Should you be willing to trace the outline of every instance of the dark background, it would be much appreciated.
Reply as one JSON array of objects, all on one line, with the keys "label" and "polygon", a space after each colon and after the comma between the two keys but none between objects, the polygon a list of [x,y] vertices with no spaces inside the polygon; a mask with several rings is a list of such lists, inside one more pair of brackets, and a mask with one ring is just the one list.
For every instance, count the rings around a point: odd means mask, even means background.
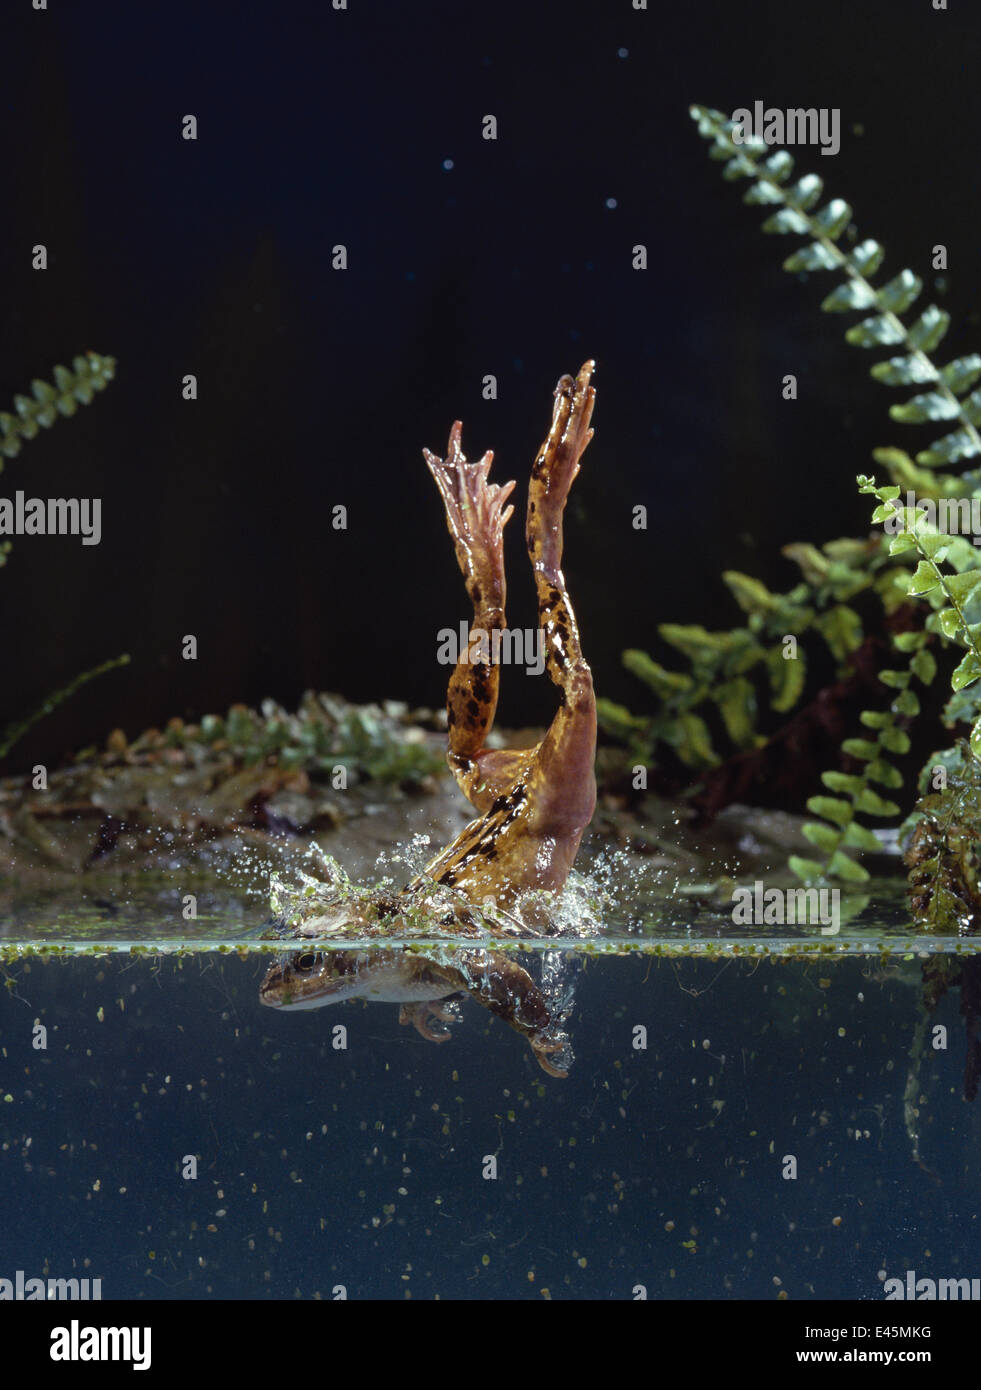
[{"label": "dark background", "polygon": [[[439,706],[447,672],[435,662],[436,632],[470,615],[422,445],[443,454],[450,422],[462,417],[468,457],[495,449],[495,477],[519,479],[520,509],[507,534],[511,626],[534,626],[533,589],[522,543],[524,487],[559,375],[597,358],[595,436],[569,506],[565,569],[600,692],[645,708],[650,698],[619,666],[623,647],[658,648],[657,622],[730,626],[740,614],[717,576],[731,566],[787,589],[799,574],[778,552],[783,542],[863,533],[870,511],[852,483],[878,443],[924,448],[944,427],[902,427],[887,419],[893,395],[866,376],[872,357],[844,344],[845,319],[816,310],[837,277],[788,277],[779,264],[800,242],[760,234],[761,210],[743,207],[687,115],[688,104],[841,107],[841,153],[795,152],[799,168],[854,205],[857,233],[885,243],[889,276],[909,264],[955,318],[940,360],[979,348],[978,11],[962,0],[938,14],[927,0],[820,3],[593,3],[351,3],[347,12],[316,5],[97,2],[36,12],[21,0],[3,18],[0,408],[85,348],[117,357],[117,379],[93,404],[30,443],[4,469],[0,493],[103,498],[103,541],[18,537],[0,580],[2,675],[0,726],[23,715],[78,672],[126,649],[133,664],[88,686],[14,749],[8,771],[55,759],[121,725],[131,737],[145,726],[273,696],[289,706],[307,686]],[[501,718],[512,725],[549,719],[554,702],[548,686],[514,671],[503,686]],[[929,264],[932,244],[947,245],[951,269],[938,285]],[[798,374],[800,400],[781,400],[781,377]],[[649,270],[631,270],[633,243],[648,245]],[[49,247],[48,272],[30,269],[36,241]],[[183,634],[198,636],[199,660],[180,659]],[[181,400],[183,374],[198,376],[199,400]],[[347,245],[350,269],[331,270],[333,244]],[[499,400],[480,399],[484,374],[498,376]],[[631,508],[649,507],[649,531],[631,529]],[[180,138],[185,113],[198,117],[198,141]],[[485,113],[498,117],[497,142],[480,138]],[[348,507],[348,531],[330,527],[335,504]]]}]

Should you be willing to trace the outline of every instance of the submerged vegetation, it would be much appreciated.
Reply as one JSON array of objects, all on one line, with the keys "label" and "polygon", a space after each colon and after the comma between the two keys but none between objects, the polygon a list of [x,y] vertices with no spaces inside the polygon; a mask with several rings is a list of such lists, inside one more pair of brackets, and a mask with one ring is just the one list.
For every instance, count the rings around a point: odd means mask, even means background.
[{"label": "submerged vegetation", "polygon": [[[691,113],[728,181],[749,180],[743,202],[768,208],[763,231],[808,238],[783,264],[788,272],[836,272],[845,277],[822,302],[824,312],[864,314],[844,335],[851,345],[895,353],[871,366],[872,378],[891,388],[924,388],[889,411],[900,425],[942,421],[948,431],[912,458],[899,448],[876,449],[874,457],[892,481],[885,487],[859,474],[858,487],[879,501],[871,519],[885,529],[870,536],[784,546],[782,553],[798,565],[802,581],[778,595],[751,576],[732,571],[721,576],[745,614],[745,624],[725,632],[663,623],[659,635],[687,659],[689,671],[670,671],[640,650],[624,653],[624,665],[652,689],[659,703],[653,715],[639,716],[606,700],[599,702],[600,724],[639,757],[655,765],[668,751],[709,813],[790,758],[818,724],[835,734],[840,764],[822,773],[826,792],[808,798],[805,834],[822,858],[790,858],[790,867],[806,882],[837,878],[860,884],[870,877],[859,857],[882,847],[867,821],[898,821],[916,794],[895,762],[911,750],[910,730],[922,711],[918,687],[928,687],[941,671],[952,689],[942,715],[947,745],[931,755],[919,778],[921,799],[908,819],[911,904],[918,924],[930,930],[972,932],[981,918],[975,870],[981,829],[978,758],[981,750],[981,555],[968,536],[950,533],[981,499],[981,467],[958,474],[938,471],[981,456],[980,354],[963,355],[940,366],[934,356],[950,325],[950,313],[934,305],[912,312],[923,285],[910,269],[875,284],[885,254],[879,242],[855,237],[850,206],[837,197],[821,203],[823,181],[812,173],[793,179],[794,159],[758,139],[733,140],[734,123],[717,111],[693,106]],[[816,641],[828,648],[836,667],[836,685],[809,692],[805,648]],[[829,712],[847,709],[861,695],[857,725],[843,730]],[[707,715],[725,732],[727,750],[716,749]],[[916,506],[899,506],[900,492],[915,493]],[[769,710],[768,732],[760,728],[760,704]],[[775,718],[797,711],[794,720],[774,728]]]}]

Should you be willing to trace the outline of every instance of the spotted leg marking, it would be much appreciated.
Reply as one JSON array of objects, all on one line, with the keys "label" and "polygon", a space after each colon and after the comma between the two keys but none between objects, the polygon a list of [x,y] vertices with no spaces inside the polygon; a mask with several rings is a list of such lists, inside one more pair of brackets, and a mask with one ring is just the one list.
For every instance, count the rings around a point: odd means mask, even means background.
[{"label": "spotted leg marking", "polygon": [[581,458],[593,435],[590,425],[596,392],[589,382],[596,364],[591,360],[584,363],[575,379],[566,374],[557,383],[551,427],[533,466],[526,523],[526,541],[537,587],[540,626],[544,632],[547,673],[559,689],[560,708],[537,753],[542,786],[555,788],[555,794],[546,810],[560,834],[576,834],[575,849],[595,807],[595,775],[596,715],[591,671],[582,654],[578,627],[561,568],[563,545],[563,513],[572,483],[579,472]]},{"label": "spotted leg marking", "polygon": [[[423,454],[442,496],[457,558],[474,610],[473,628],[489,634],[505,628],[506,585],[503,556],[503,529],[513,513],[513,505],[504,506],[516,484],[512,481],[499,485],[487,482],[493,453],[488,450],[478,462],[467,462],[461,447],[462,422],[456,421],[452,427],[445,461],[424,448]],[[462,652],[447,687],[447,714],[449,734],[448,763],[461,789],[478,811],[487,811],[501,791],[510,786],[530,760],[530,753],[487,749],[483,746],[492,727],[498,699],[499,666],[493,659],[494,652],[472,645],[470,652]]]}]

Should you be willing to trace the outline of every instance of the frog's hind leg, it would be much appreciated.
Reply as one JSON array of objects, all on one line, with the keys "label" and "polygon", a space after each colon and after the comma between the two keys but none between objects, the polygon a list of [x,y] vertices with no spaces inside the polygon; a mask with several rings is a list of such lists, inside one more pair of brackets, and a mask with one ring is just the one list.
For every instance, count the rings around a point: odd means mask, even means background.
[{"label": "frog's hind leg", "polygon": [[563,513],[571,485],[579,471],[579,461],[593,435],[589,427],[596,393],[589,382],[595,363],[587,360],[575,379],[566,374],[557,383],[551,428],[532,469],[526,525],[526,539],[538,593],[539,623],[544,635],[546,670],[559,689],[560,708],[538,750],[540,812],[554,833],[574,839],[573,853],[595,807],[595,776],[596,715],[591,671],[582,654],[578,627],[561,568],[563,545]]},{"label": "frog's hind leg", "polygon": [[501,791],[508,789],[530,764],[533,751],[487,750],[484,745],[493,723],[498,698],[499,668],[491,633],[504,630],[506,587],[503,554],[503,529],[514,510],[505,504],[515,485],[513,481],[500,485],[487,482],[493,453],[488,450],[478,462],[467,462],[461,447],[461,422],[455,421],[452,427],[445,461],[424,449],[424,457],[443,497],[449,529],[474,612],[471,638],[478,629],[488,635],[485,643],[472,642],[469,651],[463,651],[450,678],[447,695],[449,742],[447,761],[462,790],[478,811],[487,811]]}]

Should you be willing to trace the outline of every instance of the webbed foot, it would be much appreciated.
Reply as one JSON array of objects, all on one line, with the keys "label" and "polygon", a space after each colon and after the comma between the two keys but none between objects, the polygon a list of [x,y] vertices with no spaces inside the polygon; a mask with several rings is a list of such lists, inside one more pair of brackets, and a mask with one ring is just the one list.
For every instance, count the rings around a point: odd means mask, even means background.
[{"label": "webbed foot", "polygon": [[[590,426],[595,400],[595,390],[589,383],[596,362],[589,360],[581,368],[575,379],[568,373],[559,379],[554,392],[553,416],[548,436],[539,453],[532,471],[533,482],[543,484],[545,493],[540,506],[547,525],[560,519],[572,483],[579,472],[580,460],[594,433]],[[529,517],[529,532],[534,528]]]},{"label": "webbed foot", "polygon": [[558,1041],[542,1038],[529,1040],[533,1052],[541,1068],[549,1075],[556,1078],[564,1079],[568,1077],[568,1070],[558,1068],[549,1059],[549,1054],[562,1051],[566,1048],[567,1044],[566,1040]]},{"label": "webbed foot", "polygon": [[505,504],[515,486],[514,480],[500,485],[487,482],[494,452],[488,450],[478,462],[467,462],[461,447],[462,423],[456,420],[451,428],[446,460],[440,459],[427,449],[422,451],[444,501],[448,526],[454,541],[458,561],[476,608],[504,608],[503,529],[513,513],[513,506]]},{"label": "webbed foot", "polygon": [[430,1015],[448,1023],[457,1022],[458,1014],[452,1006],[443,1008],[439,999],[410,1005],[401,1005],[399,1013],[399,1023],[403,1025],[412,1024],[422,1037],[434,1043],[443,1043],[449,1040],[451,1035],[449,1030],[445,1029],[435,1032],[429,1025]]}]

